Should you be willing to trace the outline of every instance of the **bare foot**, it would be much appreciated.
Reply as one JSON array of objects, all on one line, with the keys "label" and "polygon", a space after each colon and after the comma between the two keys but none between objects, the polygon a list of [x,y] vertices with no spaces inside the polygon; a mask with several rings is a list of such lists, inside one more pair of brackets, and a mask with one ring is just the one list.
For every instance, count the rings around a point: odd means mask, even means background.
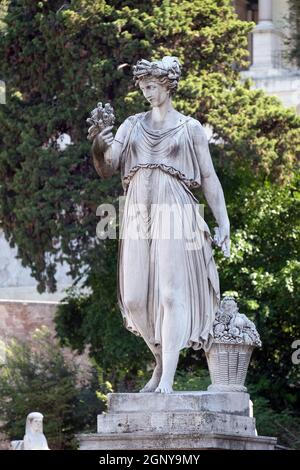
[{"label": "bare foot", "polygon": [[151,378],[147,383],[140,391],[140,393],[147,393],[156,391],[157,388],[161,378],[162,373],[162,369],[161,365],[156,365]]},{"label": "bare foot", "polygon": [[173,391],[172,387],[177,364],[178,363],[179,351],[170,351],[168,352],[163,352],[162,357],[163,370],[163,374],[157,387],[154,392],[161,393],[172,393]]},{"label": "bare foot", "polygon": [[156,389],[155,390],[156,393],[172,393],[173,391],[172,384],[169,380],[163,379],[161,379]]}]

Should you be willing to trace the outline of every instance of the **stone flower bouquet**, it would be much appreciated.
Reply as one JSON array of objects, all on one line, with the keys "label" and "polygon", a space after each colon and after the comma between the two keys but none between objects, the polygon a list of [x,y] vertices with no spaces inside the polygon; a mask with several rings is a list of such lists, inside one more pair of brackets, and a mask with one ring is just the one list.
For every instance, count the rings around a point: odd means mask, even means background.
[{"label": "stone flower bouquet", "polygon": [[88,130],[88,137],[87,135],[88,140],[92,141],[98,133],[102,131],[106,128],[114,125],[115,119],[114,110],[112,106],[108,103],[105,104],[103,108],[102,102],[98,102],[97,106],[91,113],[90,118],[87,118],[86,122],[91,125]]}]

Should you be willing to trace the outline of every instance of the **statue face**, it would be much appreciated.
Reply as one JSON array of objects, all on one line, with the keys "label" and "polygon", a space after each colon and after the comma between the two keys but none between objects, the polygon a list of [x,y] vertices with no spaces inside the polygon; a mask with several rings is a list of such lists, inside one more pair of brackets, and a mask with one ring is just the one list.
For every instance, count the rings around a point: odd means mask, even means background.
[{"label": "statue face", "polygon": [[161,84],[158,80],[151,78],[147,79],[144,79],[140,81],[139,85],[142,92],[147,101],[151,104],[152,107],[156,107],[161,105],[169,99],[170,95],[169,91],[165,85]]},{"label": "statue face", "polygon": [[33,432],[37,433],[41,433],[43,432],[43,428],[42,421],[40,418],[34,418],[31,423],[32,429]]}]

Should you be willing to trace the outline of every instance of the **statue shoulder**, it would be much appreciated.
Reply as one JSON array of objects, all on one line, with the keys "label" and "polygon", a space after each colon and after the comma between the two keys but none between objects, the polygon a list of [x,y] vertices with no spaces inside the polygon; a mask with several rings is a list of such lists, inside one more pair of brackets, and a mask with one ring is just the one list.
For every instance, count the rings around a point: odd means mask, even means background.
[{"label": "statue shoulder", "polygon": [[202,129],[204,130],[202,125],[199,120],[196,119],[192,117],[189,117],[188,124],[191,130],[192,130],[198,131]]},{"label": "statue shoulder", "polygon": [[207,140],[207,135],[205,130],[203,126],[200,122],[200,121],[196,119],[191,117],[188,122],[187,124],[188,124],[190,131],[194,140],[197,142],[202,139]]},{"label": "statue shoulder", "polygon": [[117,131],[114,140],[118,142],[122,145],[126,142],[128,142],[129,137],[130,139],[131,131],[136,123],[145,113],[139,113],[134,115],[133,115],[126,118],[120,126]]},{"label": "statue shoulder", "polygon": [[128,117],[129,118],[125,119],[124,124],[134,125],[137,121],[141,119],[145,116],[146,112],[141,112]]}]

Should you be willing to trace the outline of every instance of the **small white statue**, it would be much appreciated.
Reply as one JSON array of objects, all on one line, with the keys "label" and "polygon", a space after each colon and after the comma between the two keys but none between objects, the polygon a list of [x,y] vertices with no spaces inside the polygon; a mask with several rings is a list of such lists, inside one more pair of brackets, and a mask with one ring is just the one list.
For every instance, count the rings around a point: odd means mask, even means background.
[{"label": "small white statue", "polygon": [[45,436],[43,433],[43,415],[38,412],[31,412],[27,417],[26,421],[26,425],[25,434],[23,442],[23,450],[50,450]]}]

